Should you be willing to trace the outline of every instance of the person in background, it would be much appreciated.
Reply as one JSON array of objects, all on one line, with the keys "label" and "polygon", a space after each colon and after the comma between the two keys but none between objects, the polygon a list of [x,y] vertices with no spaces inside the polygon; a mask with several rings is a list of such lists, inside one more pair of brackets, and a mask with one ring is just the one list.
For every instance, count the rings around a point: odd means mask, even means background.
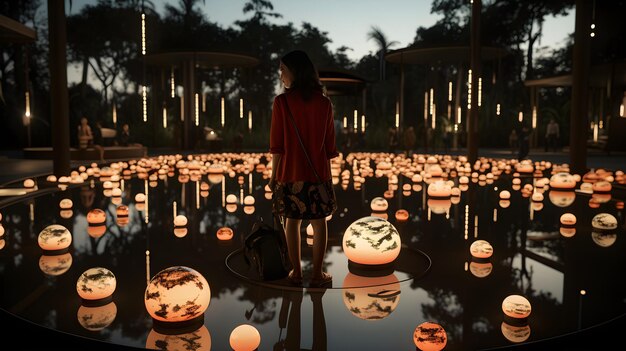
[{"label": "person in background", "polygon": [[[332,102],[326,95],[315,67],[305,51],[297,50],[288,53],[280,59],[280,79],[286,91],[274,98],[270,134],[270,152],[272,156],[272,172],[269,185],[273,192],[273,211],[277,217],[285,217],[285,232],[289,257],[292,267],[287,278],[294,285],[302,285],[301,246],[300,230],[302,219],[308,219],[314,231],[312,259],[313,269],[309,286],[322,286],[332,283],[332,276],[323,270],[323,265],[328,238],[326,218],[336,211],[337,207],[330,171],[330,160],[338,156],[336,145]],[[296,133],[301,137],[301,144]],[[309,159],[314,168],[309,165]]]},{"label": "person in background", "polygon": [[138,143],[135,143],[130,133],[130,131],[128,123],[124,123],[122,126],[122,129],[118,137],[118,145],[123,146],[127,146],[142,147],[142,145]]},{"label": "person in background", "polygon": [[79,149],[84,150],[92,148],[98,151],[101,162],[104,162],[104,149],[102,146],[102,136],[99,123],[97,125],[95,133],[90,126],[86,117],[82,117],[78,129]]},{"label": "person in background", "polygon": [[513,128],[510,133],[509,138],[509,145],[511,149],[511,153],[513,156],[518,149],[519,148],[518,143],[518,136],[515,128]]},{"label": "person in background", "polygon": [[530,140],[530,131],[526,124],[523,124],[520,131],[518,140],[519,144],[519,148],[518,159],[520,161],[524,159],[528,155],[530,144],[529,146]]},{"label": "person in background", "polygon": [[408,157],[412,157],[413,152],[414,152],[416,141],[416,135],[413,126],[409,126],[404,132],[403,139],[406,155]]},{"label": "person in background", "polygon": [[548,152],[550,148],[556,153],[558,146],[558,141],[560,137],[559,125],[552,117],[546,128],[545,143],[545,152]]},{"label": "person in background", "polygon": [[398,131],[396,127],[394,126],[393,126],[389,128],[388,135],[388,139],[389,153],[394,153],[399,143]]}]

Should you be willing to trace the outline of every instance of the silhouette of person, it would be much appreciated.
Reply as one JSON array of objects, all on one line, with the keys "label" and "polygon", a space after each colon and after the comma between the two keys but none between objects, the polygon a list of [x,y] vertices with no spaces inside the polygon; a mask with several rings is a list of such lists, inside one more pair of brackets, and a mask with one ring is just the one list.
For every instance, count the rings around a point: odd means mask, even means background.
[{"label": "silhouette of person", "polygon": [[395,152],[395,150],[398,146],[399,142],[398,133],[397,127],[393,126],[389,128],[388,135],[388,142],[389,152],[391,153]]},{"label": "silhouette of person", "polygon": [[416,141],[416,135],[413,126],[409,126],[404,132],[403,138],[406,155],[407,157],[411,157],[413,153],[415,147]]},{"label": "silhouette of person", "polygon": [[138,143],[135,142],[133,137],[131,136],[130,131],[129,124],[125,122],[122,126],[122,129],[118,137],[118,145],[123,146],[128,146],[141,147],[142,145]]},{"label": "silhouette of person", "polygon": [[529,151],[530,131],[528,127],[524,124],[521,129],[519,135],[518,142],[519,140],[519,147],[518,160],[522,160],[528,155]]},{"label": "silhouette of person", "polygon": [[[273,351],[294,350],[303,350],[301,347],[301,308],[303,297],[303,291],[291,291],[283,290],[283,298],[279,315],[279,325],[280,329],[287,328],[286,335],[284,340],[279,340],[273,347]],[[313,307],[313,340],[311,350],[318,351],[323,351],[327,350],[327,332],[322,300],[324,294],[326,290],[325,287],[314,291],[306,291],[310,296]]]},{"label": "silhouette of person", "polygon": [[[326,251],[328,236],[326,218],[337,210],[337,205],[331,178],[330,160],[338,156],[336,145],[332,102],[325,94],[316,69],[309,57],[304,51],[294,50],[282,57],[280,61],[280,78],[285,87],[285,91],[274,99],[270,132],[270,152],[272,156],[272,174],[268,185],[273,191],[273,211],[277,217],[285,217],[285,233],[290,261],[293,269],[289,272],[288,279],[292,284],[298,285],[302,284],[301,248],[300,228],[303,219],[308,219],[313,227],[314,241],[312,256],[313,266],[310,285],[332,284],[332,276],[323,270],[323,264]],[[321,192],[309,190],[322,188]]]},{"label": "silhouette of person", "polygon": [[97,132],[94,132],[90,126],[86,117],[82,117],[79,124],[78,129],[79,149],[84,150],[91,148],[96,149],[99,153],[100,161],[104,162],[104,149],[101,145],[102,141],[102,136],[99,124],[97,128]]},{"label": "silhouette of person", "polygon": [[557,150],[557,146],[560,135],[559,126],[555,119],[551,118],[549,123],[546,128],[545,143],[545,152],[548,152],[551,148],[555,153]]}]

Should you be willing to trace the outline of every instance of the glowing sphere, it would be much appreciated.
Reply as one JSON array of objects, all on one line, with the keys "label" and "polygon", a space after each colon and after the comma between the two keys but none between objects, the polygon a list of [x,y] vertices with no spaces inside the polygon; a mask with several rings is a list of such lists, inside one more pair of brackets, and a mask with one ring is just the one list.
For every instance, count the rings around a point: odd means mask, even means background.
[{"label": "glowing sphere", "polygon": [[65,198],[59,202],[59,205],[60,209],[71,209],[73,206],[73,202],[71,199]]},{"label": "glowing sphere", "polygon": [[408,210],[400,209],[396,211],[395,216],[396,220],[400,222],[403,222],[408,220],[409,216]]},{"label": "glowing sphere", "polygon": [[560,223],[563,225],[567,226],[571,226],[575,225],[577,220],[575,215],[571,213],[564,213],[560,218]]},{"label": "glowing sphere", "polygon": [[509,295],[503,300],[502,305],[502,309],[505,315],[514,318],[526,318],[530,315],[531,311],[531,305],[529,301],[524,297],[520,295]]},{"label": "glowing sphere", "polygon": [[225,198],[227,204],[235,204],[239,201],[238,200],[237,196],[233,194],[230,194],[226,196],[226,200]]},{"label": "glowing sphere", "polygon": [[616,209],[624,209],[624,201],[617,201],[615,204]]},{"label": "glowing sphere", "polygon": [[461,176],[459,179],[459,184],[466,185],[470,184],[469,183],[469,178],[466,176]]},{"label": "glowing sphere", "polygon": [[58,276],[63,274],[67,272],[70,268],[72,264],[73,260],[72,255],[68,252],[61,255],[41,255],[39,262],[39,267],[41,271],[45,274],[49,276]]},{"label": "glowing sphere", "polygon": [[417,348],[423,351],[438,351],[444,349],[447,343],[447,334],[442,326],[438,324],[430,322],[424,322],[416,327],[413,336],[413,341]]},{"label": "glowing sphere", "polygon": [[580,189],[581,192],[589,194],[593,193],[593,185],[590,183],[586,183],[586,182],[581,184]]},{"label": "glowing sphere", "polygon": [[1,250],[5,247],[6,243],[7,242],[3,239],[0,239],[0,250]]},{"label": "glowing sphere", "polygon": [[529,338],[531,330],[529,325],[519,326],[512,326],[505,322],[502,322],[501,327],[501,331],[504,337],[508,340],[514,343],[518,343],[526,341]]},{"label": "glowing sphere", "polygon": [[50,182],[52,183],[57,182],[57,177],[54,175],[48,175],[46,179],[46,181]]},{"label": "glowing sphere", "polygon": [[372,211],[381,212],[386,211],[388,208],[388,202],[385,198],[379,197],[375,197],[375,198],[371,200],[370,207]]},{"label": "glowing sphere", "polygon": [[104,225],[106,221],[106,214],[103,210],[99,209],[93,209],[88,212],[87,217],[87,221],[90,226],[99,225]]},{"label": "glowing sphere", "polygon": [[5,232],[5,231],[4,227],[0,224],[0,237],[4,236]]},{"label": "glowing sphere", "polygon": [[560,227],[559,231],[562,236],[565,237],[573,237],[576,233],[576,228],[564,227]]},{"label": "glowing sphere", "polygon": [[510,200],[500,200],[499,202],[499,206],[502,208],[508,208],[510,205]]},{"label": "glowing sphere", "polygon": [[226,207],[226,211],[230,213],[234,213],[237,209],[237,207],[238,207],[236,203],[229,203],[231,204],[226,204],[225,209]]},{"label": "glowing sphere", "polygon": [[162,334],[152,329],[147,338],[145,348],[148,349],[163,349],[165,345],[169,351],[210,351],[212,342],[210,333],[206,326],[203,325],[198,329],[192,332],[179,334]]},{"label": "glowing sphere", "polygon": [[135,195],[135,202],[138,203],[144,203],[146,201],[146,197],[145,194],[141,193],[139,193]]},{"label": "glowing sphere", "polygon": [[209,285],[205,278],[198,272],[188,267],[182,266],[174,266],[165,269],[156,274],[150,281],[145,291],[144,300],[146,309],[151,316],[156,320],[164,322],[179,322],[191,320],[203,314],[210,304],[211,293]]},{"label": "glowing sphere", "polygon": [[80,297],[85,300],[99,300],[107,298],[112,295],[116,288],[116,279],[113,273],[108,269],[100,267],[94,267],[96,268],[91,268],[82,273],[78,279],[76,285],[76,289]]},{"label": "glowing sphere", "polygon": [[93,307],[81,305],[77,313],[77,319],[80,325],[85,329],[91,331],[99,331],[104,329],[110,325],[115,320],[117,313],[117,305],[112,301],[107,304],[102,306]]},{"label": "glowing sphere", "polygon": [[343,283],[343,301],[345,306],[352,314],[361,319],[373,321],[383,319],[389,316],[397,307],[400,301],[401,287],[398,279],[393,273],[385,276],[377,277],[366,277],[348,273]]},{"label": "glowing sphere", "polygon": [[617,238],[617,234],[615,233],[599,232],[593,231],[591,234],[592,239],[594,243],[601,247],[607,247],[612,246],[615,242]]},{"label": "glowing sphere", "polygon": [[612,215],[608,213],[601,213],[594,216],[591,223],[593,229],[603,231],[613,230],[617,228],[618,224],[617,219]]},{"label": "glowing sphere", "polygon": [[509,200],[511,196],[510,192],[508,190],[504,190],[499,193],[499,198],[502,200]]},{"label": "glowing sphere", "polygon": [[261,337],[259,332],[254,326],[247,324],[242,324],[237,327],[231,332],[229,340],[231,348],[235,351],[252,351],[256,350],[259,346],[261,341]]},{"label": "glowing sphere", "polygon": [[217,230],[216,235],[219,241],[220,240],[228,240],[232,239],[234,234],[232,229],[228,227],[222,227]]},{"label": "glowing sphere", "polygon": [[41,231],[38,236],[38,243],[41,249],[48,251],[67,249],[71,245],[72,241],[72,235],[68,229],[61,225],[54,224],[48,226]]},{"label": "glowing sphere", "polygon": [[544,198],[543,194],[539,193],[540,192],[536,192],[532,194],[531,199],[534,202],[542,202]]},{"label": "glowing sphere", "polygon": [[243,211],[245,214],[250,215],[254,213],[255,211],[255,206],[243,206]]},{"label": "glowing sphere", "polygon": [[443,181],[436,181],[436,182],[429,184],[428,188],[427,189],[427,193],[429,197],[442,198],[446,198],[451,196],[451,187]]},{"label": "glowing sphere", "polygon": [[124,205],[121,205],[117,207],[116,212],[116,221],[118,225],[123,227],[129,223],[129,211],[128,207]]},{"label": "glowing sphere", "polygon": [[35,187],[35,183],[34,180],[30,179],[25,179],[23,183],[24,188],[29,189],[33,189]]},{"label": "glowing sphere", "polygon": [[249,195],[245,196],[243,203],[247,206],[251,206],[255,204],[255,199],[252,195]]},{"label": "glowing sphere", "polygon": [[558,207],[564,208],[570,206],[575,200],[576,196],[574,191],[557,191],[551,190],[549,193],[549,198],[552,204]]},{"label": "glowing sphere", "polygon": [[178,228],[184,227],[187,225],[188,221],[186,216],[182,215],[177,215],[174,219],[174,226]]},{"label": "glowing sphere", "polygon": [[444,199],[430,198],[427,200],[427,204],[428,208],[433,212],[431,213],[440,214],[447,214],[453,202],[449,199]]},{"label": "glowing sphere", "polygon": [[401,249],[401,239],[399,234],[395,227],[386,220],[378,217],[369,216],[357,220],[350,225],[346,230],[343,237],[343,250],[350,261],[361,264],[368,265],[377,265],[391,263],[398,257]]},{"label": "glowing sphere", "polygon": [[610,192],[612,188],[612,187],[610,183],[606,181],[600,181],[592,184],[592,188],[593,192],[603,192],[601,193]]},{"label": "glowing sphere", "polygon": [[492,272],[493,268],[493,264],[490,262],[478,262],[472,261],[469,265],[469,269],[473,276],[480,278],[483,278],[487,276]]},{"label": "glowing sphere", "polygon": [[484,240],[476,240],[471,244],[470,249],[470,253],[473,257],[480,258],[487,258],[491,257],[493,253],[493,249],[492,245],[488,242]]}]

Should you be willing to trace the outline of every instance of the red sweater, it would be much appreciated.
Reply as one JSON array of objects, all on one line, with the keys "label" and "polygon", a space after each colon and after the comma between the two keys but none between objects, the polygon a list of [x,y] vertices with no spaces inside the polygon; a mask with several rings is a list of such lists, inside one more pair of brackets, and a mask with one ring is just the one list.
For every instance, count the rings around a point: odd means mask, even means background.
[{"label": "red sweater", "polygon": [[310,181],[317,182],[316,177],[308,162],[299,142],[287,109],[287,102],[307,152],[319,176],[322,181],[331,179],[329,164],[329,160],[339,155],[336,148],[332,102],[320,92],[314,92],[312,96],[308,101],[304,100],[298,91],[291,91],[279,95],[274,99],[270,135],[270,153],[282,155],[281,161],[277,169],[272,171],[276,173],[276,180],[281,182]]}]

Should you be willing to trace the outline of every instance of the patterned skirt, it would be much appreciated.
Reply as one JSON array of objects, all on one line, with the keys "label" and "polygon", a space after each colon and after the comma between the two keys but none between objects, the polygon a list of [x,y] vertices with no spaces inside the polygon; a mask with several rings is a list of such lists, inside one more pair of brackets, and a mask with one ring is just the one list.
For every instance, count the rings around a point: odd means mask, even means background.
[{"label": "patterned skirt", "polygon": [[321,183],[316,182],[300,181],[288,183],[277,182],[276,187],[273,193],[273,199],[272,204],[274,213],[288,218],[303,219],[318,219],[327,217],[336,211],[337,205],[335,194],[333,187],[332,181],[329,180]]}]

